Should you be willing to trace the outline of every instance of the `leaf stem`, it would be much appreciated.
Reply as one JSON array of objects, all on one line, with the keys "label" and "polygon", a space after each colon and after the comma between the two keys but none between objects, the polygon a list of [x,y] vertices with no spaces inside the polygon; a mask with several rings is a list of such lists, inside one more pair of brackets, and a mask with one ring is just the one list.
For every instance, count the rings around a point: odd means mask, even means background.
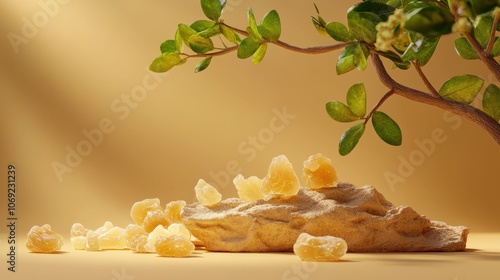
[{"label": "leaf stem", "polygon": [[365,119],[364,124],[366,125],[369,120],[373,115],[375,111],[377,111],[380,106],[391,96],[395,93],[394,89],[391,88],[378,102],[373,108],[369,114]]},{"label": "leaf stem", "polygon": [[[345,42],[332,45],[321,46],[311,47],[298,47],[279,40],[277,41],[268,42],[276,45],[288,50],[295,52],[307,54],[321,54],[330,52],[341,49],[354,44],[359,43],[354,41],[352,42]],[[241,35],[249,37],[249,33],[245,31],[228,25],[223,22],[219,24],[221,24],[231,29],[235,32]]]},{"label": "leaf stem", "polygon": [[485,54],[486,55],[490,56],[495,40],[496,28],[498,24],[500,17],[500,13],[498,12],[496,12],[494,18],[493,24],[491,30],[490,36],[486,49],[484,50]]},{"label": "leaf stem", "polygon": [[425,85],[432,95],[437,98],[441,98],[441,97],[437,91],[430,82],[426,76],[423,72],[418,61],[416,61],[412,62],[419,75],[423,81]]},{"label": "leaf stem", "polygon": [[207,53],[201,54],[190,54],[182,53],[182,55],[184,55],[189,58],[199,58],[210,57],[221,56],[226,54],[237,50],[238,48],[238,46],[231,46],[233,47],[229,47],[216,52]]},{"label": "leaf stem", "polygon": [[500,124],[490,116],[478,109],[470,105],[443,98],[438,99],[429,94],[403,85],[397,82],[389,75],[380,58],[377,54],[372,54],[372,61],[381,82],[387,87],[393,90],[395,94],[402,96],[411,100],[430,105],[440,108],[466,118],[476,123],[488,132],[499,145],[500,143]]}]

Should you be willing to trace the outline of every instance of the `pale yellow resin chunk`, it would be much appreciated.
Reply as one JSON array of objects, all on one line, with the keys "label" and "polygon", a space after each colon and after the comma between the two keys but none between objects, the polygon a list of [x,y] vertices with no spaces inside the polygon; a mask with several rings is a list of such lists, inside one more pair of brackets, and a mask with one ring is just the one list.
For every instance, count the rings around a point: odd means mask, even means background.
[{"label": "pale yellow resin chunk", "polygon": [[160,204],[160,200],[158,198],[154,198],[152,199],[147,199],[134,203],[131,209],[130,214],[130,215],[136,224],[141,225],[143,224],[143,222],[147,215],[149,211],[153,211],[157,210],[161,211],[163,210]]},{"label": "pale yellow resin chunk", "polygon": [[167,236],[160,236],[156,239],[155,246],[154,245],[156,251],[160,256],[167,257],[186,257],[190,255],[195,249],[195,245],[191,242],[189,238],[186,238],[184,235],[178,234]]},{"label": "pale yellow resin chunk", "polygon": [[46,224],[42,226],[35,226],[31,228],[27,235],[26,247],[29,251],[37,253],[53,253],[61,249],[63,243],[63,237],[57,233],[52,230],[50,225]]},{"label": "pale yellow resin chunk", "polygon": [[123,232],[124,239],[125,237],[127,247],[131,249],[133,251],[143,253],[148,251],[146,247],[148,240],[148,234],[143,227],[135,224],[129,224],[125,229],[124,234]]},{"label": "pale yellow resin chunk", "polygon": [[181,215],[180,215],[182,210],[186,204],[186,201],[180,200],[176,200],[178,201],[172,201],[167,204],[165,208],[165,214],[167,219],[169,223],[178,223],[182,221]]},{"label": "pale yellow resin chunk", "polygon": [[300,183],[291,163],[289,161],[283,154],[274,158],[273,159],[269,167],[268,172],[266,176],[263,180],[262,186],[262,190],[265,195],[275,196],[288,197],[295,195],[298,193],[300,187]]},{"label": "pale yellow resin chunk", "polygon": [[89,251],[98,251],[102,250],[99,244],[99,236],[100,234],[98,232],[91,230],[87,233],[85,245],[85,249]]},{"label": "pale yellow resin chunk", "polygon": [[240,173],[232,180],[238,192],[239,197],[244,200],[250,202],[254,202],[264,198],[264,194],[262,191],[262,184],[263,180],[255,176],[251,176],[246,179]]},{"label": "pale yellow resin chunk", "polygon": [[337,184],[338,180],[336,171],[333,166],[331,160],[320,153],[310,156],[303,164],[303,168],[304,178],[306,182],[306,186],[310,189],[316,189],[329,188],[333,187]]},{"label": "pale yellow resin chunk", "polygon": [[81,236],[85,237],[87,234],[89,230],[90,229],[86,229],[83,225],[79,223],[76,223],[72,225],[70,232],[70,237],[76,237]]},{"label": "pale yellow resin chunk", "polygon": [[165,211],[162,209],[157,209],[159,210],[148,211],[145,218],[144,219],[142,225],[146,231],[148,233],[152,231],[159,225],[168,226],[169,224]]},{"label": "pale yellow resin chunk", "polygon": [[127,242],[124,235],[125,229],[118,227],[113,227],[113,228],[106,232],[100,235],[98,238],[100,248],[104,250],[118,250],[127,248]]},{"label": "pale yellow resin chunk", "polygon": [[346,253],[348,248],[346,242],[341,238],[330,236],[325,236],[317,237],[310,235],[306,233],[301,233],[293,247],[295,254],[299,256],[303,261],[328,262],[333,261],[338,261]]},{"label": "pale yellow resin chunk", "polygon": [[76,236],[70,238],[70,241],[72,245],[75,250],[84,250],[86,249],[85,245],[86,241],[86,236]]},{"label": "pale yellow resin chunk", "polygon": [[195,187],[195,191],[197,200],[203,205],[207,206],[211,206],[216,204],[221,201],[222,197],[222,195],[217,191],[218,190],[206,182],[202,179],[200,179]]}]

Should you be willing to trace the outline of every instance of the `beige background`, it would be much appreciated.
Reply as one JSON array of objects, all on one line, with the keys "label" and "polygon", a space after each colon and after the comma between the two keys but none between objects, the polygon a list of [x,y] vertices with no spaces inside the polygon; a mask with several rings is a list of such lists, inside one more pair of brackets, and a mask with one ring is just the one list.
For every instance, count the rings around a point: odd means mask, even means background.
[{"label": "beige background", "polygon": [[[345,158],[337,153],[338,138],[350,125],[336,123],[325,113],[324,104],[333,99],[344,100],[346,91],[353,83],[364,82],[368,90],[369,108],[388,90],[379,83],[371,65],[363,72],[354,71],[338,78],[334,72],[338,52],[316,56],[297,54],[272,46],[261,65],[253,66],[250,61],[239,61],[234,54],[214,59],[208,71],[195,75],[193,71],[197,61],[191,60],[185,65],[157,78],[160,83],[125,116],[110,109],[113,103],[123,109],[122,96],[127,96],[146,79],[149,84],[156,81],[146,69],[159,52],[159,46],[162,41],[173,37],[178,23],[190,23],[203,17],[198,1],[70,1],[58,4],[58,10],[15,52],[7,36],[11,32],[22,34],[24,16],[30,21],[43,10],[37,1],[0,0],[0,171],[0,180],[5,183],[8,163],[16,164],[18,179],[18,233],[23,236],[31,226],[49,223],[66,237],[73,222],[80,222],[90,228],[97,228],[107,219],[122,227],[130,223],[129,210],[134,201],[158,196],[164,203],[178,199],[193,201],[193,188],[200,177],[218,186],[224,197],[237,195],[231,184],[218,184],[211,174],[224,172],[229,164],[235,164],[245,176],[264,176],[270,161],[275,155],[286,154],[299,173],[302,163],[309,155],[320,152],[332,158],[341,179],[358,185],[373,184],[393,203],[410,205],[429,218],[472,227],[472,232],[499,231],[500,191],[498,180],[500,149],[491,137],[474,123],[449,115],[438,109],[396,97],[392,98],[381,108],[401,124],[405,140],[401,147],[391,147],[382,142],[370,127],[353,153]],[[310,21],[314,11],[311,1],[239,1],[230,1],[224,17],[227,23],[240,27],[246,27],[246,8],[251,6],[259,19],[272,8],[280,11],[283,27],[282,40],[301,46],[332,44],[331,40],[316,33]],[[471,73],[481,76],[489,83],[494,81],[480,63],[459,60],[452,48],[453,35],[443,40],[434,59],[424,70],[437,88],[452,75]],[[54,162],[66,163],[67,146],[73,148],[86,139],[82,132],[97,129],[102,119],[108,119],[114,128],[71,172],[63,174],[61,183],[52,168]],[[401,162],[419,154],[415,140],[428,140],[437,128],[446,137],[404,177],[404,181],[392,185],[384,178],[388,171],[397,175]],[[296,116],[280,131],[274,131],[250,159],[248,138],[269,132],[270,123],[285,106],[287,112]],[[326,19],[345,22],[345,10],[356,1],[315,0]],[[395,70],[389,71],[405,84],[423,88],[413,69],[405,72]],[[5,221],[5,206],[6,183],[2,184],[1,219]]]}]

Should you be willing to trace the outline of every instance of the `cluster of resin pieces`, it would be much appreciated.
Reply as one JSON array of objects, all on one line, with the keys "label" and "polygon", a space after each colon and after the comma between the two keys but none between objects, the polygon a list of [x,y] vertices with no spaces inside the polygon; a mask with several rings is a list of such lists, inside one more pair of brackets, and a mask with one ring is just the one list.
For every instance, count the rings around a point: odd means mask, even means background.
[{"label": "cluster of resin pieces", "polygon": [[109,221],[105,222],[103,226],[95,230],[90,230],[84,227],[82,224],[76,223],[72,226],[70,233],[72,246],[77,250],[99,251],[102,250],[120,250],[129,249],[135,252],[142,253],[156,253],[161,256],[172,257],[185,257],[190,255],[194,251],[195,246],[191,240],[191,234],[181,222],[180,213],[182,209],[186,204],[185,201],[173,201],[167,204],[165,209],[161,207],[160,200],[157,198],[136,202],[131,208],[130,215],[136,224],[130,224],[123,228],[115,226]]},{"label": "cluster of resin pieces", "polygon": [[[254,202],[260,200],[269,200],[275,198],[289,198],[295,195],[299,192],[301,186],[300,181],[291,163],[285,155],[281,155],[272,159],[267,175],[262,179],[255,176],[251,176],[245,179],[242,174],[239,174],[232,180],[237,190],[239,198],[248,202]],[[338,181],[336,172],[330,159],[321,154],[317,154],[309,157],[303,164],[303,178],[306,183],[306,187],[310,189],[322,189],[335,187]],[[216,188],[208,184],[204,180],[200,179],[195,189],[197,199],[203,205],[208,207],[213,206],[221,201],[222,195],[218,192]]]},{"label": "cluster of resin pieces", "polygon": [[[134,223],[122,228],[114,225],[108,221],[95,230],[88,229],[79,223],[75,223],[70,229],[70,240],[74,249],[91,251],[112,250],[124,250],[128,249],[140,253],[156,253],[161,256],[172,257],[183,257],[188,256],[194,251],[196,240],[183,223],[181,216],[182,209],[186,206],[186,201],[172,201],[163,208],[158,197],[137,202],[131,208],[130,215]],[[288,198],[298,194],[300,187],[300,182],[291,163],[285,156],[281,155],[273,159],[269,167],[268,173],[263,179],[253,176],[245,178],[240,174],[235,177],[233,182],[238,193],[239,199],[248,202],[278,198]],[[336,173],[329,159],[318,153],[310,157],[304,163],[303,171],[306,185],[311,189],[333,188],[337,183]],[[313,242],[316,237],[308,235],[309,239],[299,238],[296,245],[298,249],[296,253],[304,260],[315,260],[311,253],[320,254],[317,260],[324,261],[336,261],[346,252],[340,253],[344,249],[332,244],[328,247],[326,243],[342,240],[332,237],[317,237],[321,242]],[[28,236],[27,248],[31,251],[38,252],[50,253],[60,250],[63,243],[63,237],[52,231],[48,224],[41,227],[33,227]],[[212,186],[200,178],[194,189],[198,202],[206,207],[216,206],[222,199],[222,195]]]}]

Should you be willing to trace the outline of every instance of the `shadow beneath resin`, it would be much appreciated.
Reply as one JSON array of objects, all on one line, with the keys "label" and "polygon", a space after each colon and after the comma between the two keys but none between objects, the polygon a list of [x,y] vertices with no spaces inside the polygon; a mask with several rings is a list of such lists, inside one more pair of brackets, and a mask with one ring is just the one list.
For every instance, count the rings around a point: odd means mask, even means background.
[{"label": "shadow beneath resin", "polygon": [[64,251],[58,251],[50,253],[34,252],[28,252],[29,254],[42,255],[60,255],[67,254],[70,252]]},{"label": "shadow beneath resin", "polygon": [[396,262],[402,264],[438,264],[459,262],[475,260],[479,260],[500,261],[500,252],[490,252],[472,248],[459,252],[384,252],[362,253],[348,253],[346,256],[350,254],[358,256],[363,260],[363,256],[367,256],[371,260],[386,262]]}]

